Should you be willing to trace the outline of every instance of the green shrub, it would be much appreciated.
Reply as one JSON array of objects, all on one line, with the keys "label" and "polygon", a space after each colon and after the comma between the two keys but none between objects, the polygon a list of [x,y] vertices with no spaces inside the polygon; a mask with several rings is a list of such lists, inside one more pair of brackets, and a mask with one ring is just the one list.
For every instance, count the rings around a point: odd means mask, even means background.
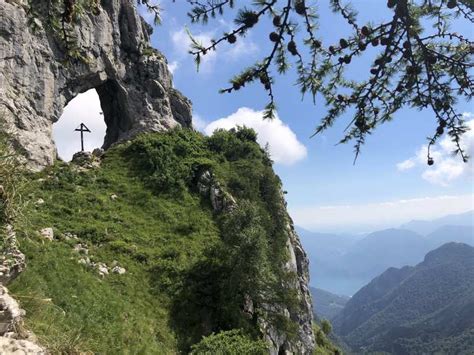
[{"label": "green shrub", "polygon": [[[314,350],[313,355],[337,355],[342,354],[342,351],[334,345],[328,336],[318,324],[313,323],[313,331],[315,335],[316,346]],[[328,322],[329,326],[331,324]]]},{"label": "green shrub", "polygon": [[332,326],[330,322],[328,320],[324,319],[321,322],[321,328],[324,333],[324,334],[328,335],[330,334],[332,330]]},{"label": "green shrub", "polygon": [[231,330],[222,332],[205,337],[197,344],[192,347],[191,354],[198,355],[263,355],[268,353],[268,349],[264,341],[260,340],[254,340],[247,336],[240,330]]}]

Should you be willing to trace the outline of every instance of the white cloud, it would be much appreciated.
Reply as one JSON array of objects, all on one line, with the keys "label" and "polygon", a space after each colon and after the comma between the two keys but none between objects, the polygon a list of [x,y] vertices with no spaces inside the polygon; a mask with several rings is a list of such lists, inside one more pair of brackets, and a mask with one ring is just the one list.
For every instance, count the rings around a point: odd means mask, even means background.
[{"label": "white cloud", "polygon": [[272,120],[263,120],[263,111],[256,111],[246,107],[242,107],[236,112],[227,117],[216,120],[207,125],[204,130],[206,134],[211,135],[217,128],[229,129],[238,126],[245,126],[254,129],[258,135],[258,143],[264,148],[268,142],[271,157],[275,162],[285,165],[290,165],[306,157],[307,153],[307,149],[298,139],[294,132],[285,124],[279,119],[278,115]]},{"label": "white cloud", "polygon": [[[171,33],[171,38],[175,52],[180,60],[184,60],[186,56],[190,56],[189,51],[191,47],[192,42],[188,34],[184,28],[179,30]],[[201,56],[200,71],[205,72],[210,72],[215,64],[217,56],[217,51],[210,50],[205,56]],[[193,34],[194,39],[201,44],[206,47],[210,45],[213,37],[213,32],[202,32],[198,34]]]},{"label": "white cloud", "polygon": [[176,73],[175,72],[179,67],[179,62],[177,61],[173,61],[170,63],[168,63],[168,69],[171,73],[172,74]]},{"label": "white cloud", "polygon": [[330,232],[347,232],[351,233],[366,232],[384,228],[393,227],[415,219],[428,220],[438,218],[450,214],[456,214],[474,209],[474,194],[466,195],[459,195],[428,197],[362,204],[352,205],[320,206],[309,206],[294,208],[290,208],[290,213],[294,220],[295,224],[311,230]]},{"label": "white cloud", "polygon": [[242,57],[252,55],[258,52],[258,47],[255,42],[251,41],[246,38],[239,37],[236,43],[230,46],[230,48],[225,52],[225,56],[229,59],[233,60],[233,61],[237,60]]},{"label": "white cloud", "polygon": [[[179,54],[183,55],[188,54],[191,47],[192,42],[186,29],[182,28],[182,29],[175,31],[171,33],[171,38],[175,49]],[[195,34],[193,32],[193,36],[196,41],[204,46],[210,46],[212,42],[211,43],[212,38],[213,40],[214,32],[202,32]],[[207,58],[212,57],[215,52],[211,51],[202,58]]]},{"label": "white cloud", "polygon": [[193,115],[192,122],[193,128],[201,132],[204,132],[206,126],[210,123],[205,120],[199,115],[195,113]]},{"label": "white cloud", "polygon": [[408,159],[402,162],[397,164],[397,168],[399,171],[403,171],[408,170],[412,168],[416,165],[415,161],[412,159]]},{"label": "white cloud", "polygon": [[73,131],[83,122],[93,133],[84,133],[85,150],[91,151],[95,148],[102,146],[106,129],[104,118],[101,114],[102,110],[100,106],[100,100],[96,91],[93,89],[81,94],[80,94],[70,102],[66,106],[62,115],[58,122],[53,127],[53,135],[59,155],[62,159],[67,161],[71,160],[73,154],[80,151],[80,133]]},{"label": "white cloud", "polygon": [[427,181],[436,185],[447,186],[457,179],[464,177],[473,177],[474,165],[472,158],[474,154],[474,116],[468,113],[464,113],[465,119],[469,119],[466,123],[470,129],[462,136],[461,145],[465,151],[471,158],[468,163],[464,163],[459,156],[453,156],[452,153],[455,149],[455,145],[448,136],[443,137],[440,142],[431,148],[431,155],[435,161],[434,165],[430,166],[426,165],[427,153],[427,144],[420,147],[414,156],[397,164],[397,170],[404,171],[419,167],[423,169],[421,176]]}]

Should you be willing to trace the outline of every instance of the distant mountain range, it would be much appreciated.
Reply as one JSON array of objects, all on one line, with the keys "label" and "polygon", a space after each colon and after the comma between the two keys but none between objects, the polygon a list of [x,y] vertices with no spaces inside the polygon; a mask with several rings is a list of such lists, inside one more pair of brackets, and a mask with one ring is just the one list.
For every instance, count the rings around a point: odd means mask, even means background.
[{"label": "distant mountain range", "polygon": [[340,296],[324,290],[317,288],[310,287],[310,291],[313,299],[313,303],[315,315],[315,317],[322,320],[323,319],[331,320],[342,310],[350,298],[346,296]]},{"label": "distant mountain range", "polygon": [[474,226],[474,211],[470,211],[461,214],[449,215],[444,217],[429,221],[419,220],[414,220],[400,226],[401,229],[405,229],[410,230],[422,235],[427,235],[437,230],[438,228],[449,225],[464,226]]},{"label": "distant mountain range", "polygon": [[[309,256],[310,264],[311,285],[341,295],[352,295],[370,280],[390,267],[401,267],[405,265],[414,265],[422,261],[425,254],[447,242],[459,242],[474,245],[474,211],[458,215],[453,215],[431,221],[414,221],[403,225],[404,229],[396,228],[378,231],[365,236],[356,236],[316,233],[297,228],[299,234],[304,247]],[[415,231],[423,231],[422,235]]]},{"label": "distant mountain range", "polygon": [[396,354],[474,354],[474,247],[461,243],[447,243],[427,254],[422,262],[413,267],[390,268],[374,279],[360,290],[349,300],[344,308],[333,320],[334,329],[337,335],[356,353],[386,352]]}]

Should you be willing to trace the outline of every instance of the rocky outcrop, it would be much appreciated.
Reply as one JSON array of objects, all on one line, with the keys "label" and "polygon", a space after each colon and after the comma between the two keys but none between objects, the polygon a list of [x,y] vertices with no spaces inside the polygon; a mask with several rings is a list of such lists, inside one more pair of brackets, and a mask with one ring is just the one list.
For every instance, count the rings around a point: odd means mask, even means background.
[{"label": "rocky outcrop", "polygon": [[[120,0],[100,1],[97,13],[83,15],[73,30],[78,47],[83,49],[84,60],[67,60],[64,44],[47,30],[40,13],[34,20],[35,28],[28,26],[27,0],[0,0],[0,130],[10,132],[15,140],[15,145],[24,152],[32,168],[39,169],[54,162],[56,151],[52,136],[52,126],[60,117],[66,104],[77,95],[90,89],[96,89],[99,95],[107,129],[104,145],[106,149],[115,142],[127,139],[141,132],[166,130],[179,125],[186,127],[191,127],[191,106],[189,101],[172,87],[172,80],[165,58],[150,46],[149,39],[151,29],[136,12],[136,0]],[[33,1],[39,9],[46,0]]]},{"label": "rocky outcrop", "polygon": [[209,199],[211,203],[213,210],[218,213],[225,212],[229,212],[235,207],[236,203],[235,199],[230,194],[223,190],[218,182],[210,171],[206,169],[200,176],[198,180],[197,185],[199,191],[201,195]]},{"label": "rocky outcrop", "polygon": [[1,259],[0,288],[0,354],[46,354],[46,351],[40,346],[36,344],[36,340],[33,334],[22,329],[22,320],[25,313],[21,308],[18,303],[9,293],[5,285],[19,275],[25,269],[25,256],[19,251],[15,233],[11,225],[7,225],[4,230],[5,234],[0,259]]},{"label": "rocky outcrop", "polygon": [[[298,305],[297,310],[270,304],[263,305],[258,321],[262,333],[269,346],[270,355],[291,354],[312,354],[315,344],[315,339],[312,327],[313,310],[311,296],[309,288],[309,260],[294,229],[291,219],[286,211],[286,205],[282,191],[280,195],[281,207],[284,211],[282,215],[287,221],[286,226],[288,261],[283,267],[297,277],[289,286],[297,291]],[[211,171],[207,170],[200,174],[197,180],[197,187],[201,195],[209,200],[215,213],[232,213],[238,203],[233,196],[223,189]],[[277,313],[285,316],[298,325],[297,337],[290,337],[278,329],[274,323],[264,316],[265,313]],[[252,300],[248,299],[243,307],[245,313],[253,314],[255,310]]]},{"label": "rocky outcrop", "polygon": [[48,354],[45,350],[36,344],[32,341],[23,339],[19,339],[4,337],[0,337],[0,354],[21,355],[29,354],[33,355],[37,355]]},{"label": "rocky outcrop", "polygon": [[2,249],[0,255],[0,284],[4,285],[8,283],[15,278],[24,270],[25,266],[25,257],[23,253],[18,249],[16,235],[11,225],[7,225],[4,230],[5,236],[2,242]]}]

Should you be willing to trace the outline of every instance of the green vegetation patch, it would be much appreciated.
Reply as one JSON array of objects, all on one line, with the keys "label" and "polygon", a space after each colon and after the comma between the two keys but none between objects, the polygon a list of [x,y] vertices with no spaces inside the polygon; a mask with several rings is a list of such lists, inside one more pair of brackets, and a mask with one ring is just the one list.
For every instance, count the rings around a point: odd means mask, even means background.
[{"label": "green vegetation patch", "polygon": [[197,344],[192,347],[192,355],[211,355],[215,354],[238,355],[244,354],[249,355],[264,355],[268,353],[267,344],[261,340],[254,340],[250,339],[238,330],[231,330],[208,336],[204,338]]},{"label": "green vegetation patch", "polygon": [[[188,130],[176,130],[167,133],[143,135],[131,142],[115,146],[106,153],[99,168],[84,169],[60,162],[40,173],[28,175],[28,187],[23,192],[28,202],[24,212],[25,218],[16,220],[16,227],[22,250],[27,256],[28,267],[11,286],[11,291],[21,302],[27,312],[26,326],[35,332],[41,342],[54,352],[137,353],[174,353],[188,350],[205,336],[235,329],[234,339],[258,341],[257,313],[250,314],[241,308],[250,296],[258,313],[262,300],[297,307],[295,293],[281,285],[281,280],[289,280],[296,275],[287,274],[280,266],[287,259],[285,225],[287,217],[280,190],[280,179],[274,174],[268,154],[257,145],[255,132],[244,127],[230,132],[218,131],[211,138]],[[237,199],[238,207],[230,214],[215,214],[209,201],[198,193],[196,185],[201,173],[210,170],[223,187]],[[78,262],[87,260],[94,264],[105,263],[110,269],[115,265],[125,268],[126,274],[111,273],[102,277],[96,268]],[[275,318],[279,327],[291,336],[297,325],[276,315],[265,314]],[[38,231],[49,226],[54,229],[55,241],[48,241],[40,237]]]}]

